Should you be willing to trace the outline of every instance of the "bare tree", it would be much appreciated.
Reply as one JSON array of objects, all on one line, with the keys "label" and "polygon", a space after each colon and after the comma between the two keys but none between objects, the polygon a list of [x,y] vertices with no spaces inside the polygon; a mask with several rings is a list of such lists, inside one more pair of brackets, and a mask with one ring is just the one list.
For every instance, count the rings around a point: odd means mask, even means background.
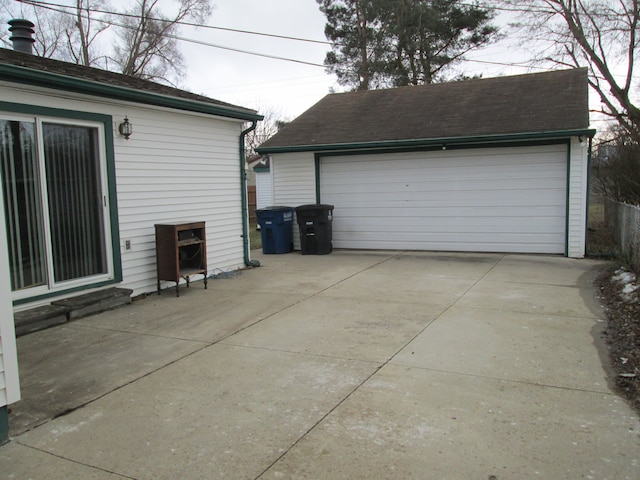
[{"label": "bare tree", "polygon": [[510,8],[519,13],[521,22],[518,26],[527,35],[527,43],[537,47],[536,60],[549,62],[568,67],[588,67],[590,72],[589,83],[599,96],[602,104],[601,113],[615,120],[636,143],[640,143],[640,110],[632,97],[632,90],[637,79],[635,68],[638,55],[638,32],[640,16],[640,0],[501,0]]},{"label": "bare tree", "polygon": [[258,122],[257,127],[246,136],[245,141],[246,161],[251,161],[261,156],[255,152],[256,148],[277,133],[288,121],[283,119],[283,117],[281,113],[275,109],[271,108],[269,109],[258,109],[264,117],[263,121]]},{"label": "bare tree", "polygon": [[99,0],[76,0],[75,7],[75,18],[70,22],[73,24],[66,28],[65,32],[67,41],[66,43],[70,58],[76,63],[88,66],[99,66],[99,64],[104,62],[105,57],[95,52],[98,36],[103,32],[109,28],[108,17],[103,16],[101,19],[95,19],[96,11],[103,11],[109,8],[109,4],[105,1]]},{"label": "bare tree", "polygon": [[[176,6],[171,15],[165,15],[159,8],[160,0],[137,0],[132,8],[125,12],[110,12],[109,0],[74,0],[74,5],[69,7],[57,5],[26,5],[10,0],[0,0],[0,11],[7,20],[20,17],[30,19],[36,23],[36,39],[35,50],[38,55],[55,58],[80,64],[108,69],[116,68],[127,75],[174,84],[183,74],[183,57],[179,49],[177,34],[181,22],[205,23],[212,9],[210,0],[175,0],[172,4]],[[6,29],[0,39],[8,45]],[[108,45],[114,48],[110,54],[103,53]],[[108,28],[112,35],[102,35]],[[118,38],[114,44],[113,34]],[[163,1],[163,6],[171,5]]]},{"label": "bare tree", "polygon": [[182,76],[183,68],[183,57],[178,47],[176,36],[179,22],[189,21],[199,23],[205,22],[211,12],[211,6],[208,0],[179,0],[179,7],[177,12],[170,17],[165,16],[158,8],[159,0],[137,0],[135,6],[126,13],[130,14],[121,23],[119,31],[120,40],[114,47],[114,54],[113,59],[124,74],[151,80],[162,81],[174,84]]},{"label": "bare tree", "polygon": [[[592,167],[593,168],[596,191],[613,200],[640,206],[640,144],[632,140],[625,130],[612,135],[613,139],[609,142],[599,145],[593,158]],[[622,131],[622,126],[616,128]]]}]

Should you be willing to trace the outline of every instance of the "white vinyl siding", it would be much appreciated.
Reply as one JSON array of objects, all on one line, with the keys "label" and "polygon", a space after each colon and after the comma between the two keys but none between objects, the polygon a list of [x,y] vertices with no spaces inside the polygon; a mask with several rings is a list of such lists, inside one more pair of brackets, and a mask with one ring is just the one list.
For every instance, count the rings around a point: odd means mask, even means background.
[{"label": "white vinyl siding", "polygon": [[333,224],[333,244],[336,248],[508,252],[564,254],[566,246],[567,148],[565,144],[547,146],[454,150],[331,157],[321,158],[321,202],[335,206]]},{"label": "white vinyl siding", "polygon": [[585,254],[585,247],[587,220],[588,186],[588,156],[589,140],[585,137],[579,138],[573,137],[570,147],[570,159],[571,164],[569,182],[569,193],[568,197],[569,205],[568,211],[569,215],[568,230],[568,256],[575,258],[583,258]]},{"label": "white vinyl siding", "polygon": [[[242,124],[173,113],[140,110],[136,116],[130,112],[129,117],[134,126],[134,133],[129,141],[116,139],[116,163],[120,236],[122,246],[130,239],[132,249],[128,251],[122,247],[123,285],[141,292],[153,290],[156,276],[154,224],[178,221],[206,221],[208,267],[210,271],[234,269],[243,266],[241,199],[238,141]],[[141,139],[134,138],[140,133]]]},{"label": "white vinyl siding", "polygon": [[[281,154],[271,157],[271,168],[273,179],[274,205],[294,207],[302,205],[316,203],[315,162],[313,152]],[[300,250],[299,232],[295,217],[294,219],[293,239],[295,249]]]},{"label": "white vinyl siding", "polygon": [[0,408],[20,400],[20,394],[17,359],[17,352],[11,300],[10,294],[8,295],[1,307],[2,321],[0,325]]},{"label": "white vinyl siding", "polygon": [[[9,102],[82,112],[111,115],[113,119],[118,217],[123,280],[120,286],[133,289],[136,296],[156,289],[155,224],[176,221],[205,221],[207,232],[207,259],[210,272],[232,270],[243,267],[242,221],[242,204],[240,178],[239,138],[243,125],[242,121],[137,104],[107,100],[32,87],[22,86],[18,89],[10,84],[0,82],[0,100]],[[133,134],[127,141],[118,134],[117,127],[127,115],[133,126]],[[125,250],[124,244],[130,240],[131,250]]]},{"label": "white vinyl siding", "polygon": [[11,284],[9,274],[8,248],[5,224],[5,214],[4,209],[0,207],[0,408],[20,400],[19,373],[17,359],[17,353],[11,294]]}]

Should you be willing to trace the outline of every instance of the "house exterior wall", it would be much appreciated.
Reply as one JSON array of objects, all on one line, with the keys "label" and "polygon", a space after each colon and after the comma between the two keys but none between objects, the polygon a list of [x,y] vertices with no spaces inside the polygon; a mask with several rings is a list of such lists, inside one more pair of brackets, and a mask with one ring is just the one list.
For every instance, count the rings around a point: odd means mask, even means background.
[{"label": "house exterior wall", "polygon": [[[315,159],[313,152],[278,154],[271,157],[271,170],[273,177],[273,200],[275,205],[282,206],[296,207],[300,205],[316,203]],[[295,249],[300,250],[299,230],[294,222],[293,237]]]},{"label": "house exterior wall", "polygon": [[[242,123],[164,112],[160,113],[145,109],[127,114],[137,130],[128,142],[117,137],[115,149],[119,221],[123,275],[123,286],[134,289],[134,294],[155,290],[156,273],[154,224],[177,221],[206,221],[208,267],[210,272],[216,269],[224,270],[240,268],[243,264],[241,200],[238,141]],[[128,252],[123,248],[126,240],[130,240],[132,248]]]},{"label": "house exterior wall", "polygon": [[[113,144],[115,161],[118,216],[123,281],[119,286],[133,289],[136,295],[156,290],[155,232],[153,224],[180,221],[206,221],[208,266],[210,271],[238,269],[244,265],[243,257],[240,172],[239,159],[239,136],[242,130],[242,121],[125,102],[114,101],[64,92],[0,82],[0,101],[112,116],[114,133]],[[117,126],[127,116],[133,126],[133,134],[127,141],[117,133]],[[129,251],[124,248],[127,239],[132,247]]]}]

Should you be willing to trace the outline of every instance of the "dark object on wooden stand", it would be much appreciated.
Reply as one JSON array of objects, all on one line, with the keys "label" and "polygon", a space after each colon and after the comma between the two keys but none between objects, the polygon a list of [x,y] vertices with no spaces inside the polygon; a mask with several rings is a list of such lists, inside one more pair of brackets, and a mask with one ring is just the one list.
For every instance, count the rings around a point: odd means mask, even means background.
[{"label": "dark object on wooden stand", "polygon": [[207,266],[205,222],[191,222],[189,223],[171,223],[155,225],[156,238],[157,282],[158,294],[160,294],[160,282],[163,280],[176,282],[176,296],[179,297],[179,286],[180,278],[184,278],[188,288],[191,276],[200,274],[204,275],[204,288],[207,289]]}]

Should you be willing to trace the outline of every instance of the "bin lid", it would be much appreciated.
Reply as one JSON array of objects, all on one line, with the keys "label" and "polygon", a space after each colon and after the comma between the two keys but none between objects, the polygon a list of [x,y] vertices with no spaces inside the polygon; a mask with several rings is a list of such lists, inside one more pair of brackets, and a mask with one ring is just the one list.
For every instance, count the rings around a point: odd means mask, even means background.
[{"label": "bin lid", "polygon": [[293,207],[281,206],[269,206],[261,209],[256,210],[256,212],[263,211],[293,211]]},{"label": "bin lid", "polygon": [[296,207],[296,211],[311,210],[315,210],[322,211],[331,210],[335,209],[333,205],[323,204],[306,204],[308,205],[303,205]]}]

